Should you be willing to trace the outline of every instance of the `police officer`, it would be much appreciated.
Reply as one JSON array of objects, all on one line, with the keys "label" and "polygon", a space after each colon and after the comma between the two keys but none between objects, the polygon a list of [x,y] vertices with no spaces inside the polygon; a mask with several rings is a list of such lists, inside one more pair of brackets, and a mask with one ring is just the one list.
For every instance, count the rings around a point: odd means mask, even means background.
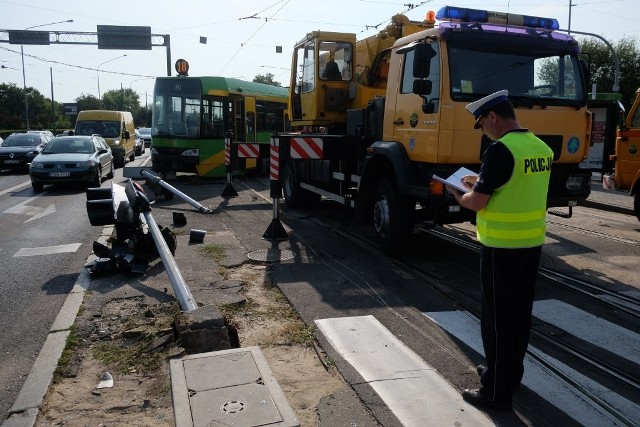
[{"label": "police officer", "polygon": [[502,90],[467,105],[466,109],[476,118],[474,128],[479,129],[493,141],[484,154],[477,179],[464,178],[471,190],[465,193],[449,187],[460,206],[476,211],[477,238],[482,245],[480,267],[482,298],[481,329],[486,365],[478,365],[477,371],[481,378],[481,388],[472,390],[466,389],[462,394],[464,399],[475,406],[511,412],[513,392],[520,384],[524,370],[523,363],[529,339],[534,292],[541,251],[545,238],[547,194],[553,151],[529,130],[521,127],[516,118],[513,106],[508,99],[508,90]]}]

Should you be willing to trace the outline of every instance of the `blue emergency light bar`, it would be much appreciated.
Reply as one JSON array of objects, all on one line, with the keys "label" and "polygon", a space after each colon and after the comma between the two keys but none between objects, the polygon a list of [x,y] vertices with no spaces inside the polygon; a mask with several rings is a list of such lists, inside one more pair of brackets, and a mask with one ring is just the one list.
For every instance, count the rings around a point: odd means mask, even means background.
[{"label": "blue emergency light bar", "polygon": [[474,9],[448,6],[444,6],[436,13],[436,19],[442,21],[484,23],[489,23],[529,27],[550,30],[555,30],[559,29],[559,22],[555,19],[515,14]]}]

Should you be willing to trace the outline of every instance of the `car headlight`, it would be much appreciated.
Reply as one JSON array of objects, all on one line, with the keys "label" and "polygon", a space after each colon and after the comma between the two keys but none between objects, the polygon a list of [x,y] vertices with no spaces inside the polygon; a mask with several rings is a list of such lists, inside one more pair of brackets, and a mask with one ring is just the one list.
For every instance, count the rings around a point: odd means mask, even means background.
[{"label": "car headlight", "polygon": [[95,167],[96,163],[94,160],[87,160],[89,161],[85,161],[76,163],[76,167],[80,168],[81,167],[86,167],[91,168]]},{"label": "car headlight", "polygon": [[30,165],[31,169],[42,169],[43,167],[43,163],[41,162],[32,162]]},{"label": "car headlight", "polygon": [[32,152],[28,152],[24,155],[29,158],[30,157],[34,157],[38,154],[33,152]]}]

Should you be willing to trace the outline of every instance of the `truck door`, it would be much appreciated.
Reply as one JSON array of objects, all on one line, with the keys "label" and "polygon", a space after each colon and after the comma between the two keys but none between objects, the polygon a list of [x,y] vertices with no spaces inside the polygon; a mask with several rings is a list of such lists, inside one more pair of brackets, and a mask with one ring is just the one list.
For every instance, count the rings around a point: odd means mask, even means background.
[{"label": "truck door", "polygon": [[[411,160],[422,162],[436,162],[438,153],[438,142],[440,122],[440,57],[437,43],[430,43],[433,50],[426,55],[422,54],[416,55],[416,49],[409,46],[395,51],[390,55],[399,55],[401,58],[391,58],[391,62],[387,92],[393,92],[395,87],[395,109],[392,113],[393,140],[402,143]],[[414,65],[415,61],[429,61],[428,75],[422,79],[415,75]],[[399,82],[394,85],[390,82]],[[430,85],[430,90],[425,89]]]},{"label": "truck door", "polygon": [[616,139],[616,146],[615,150],[616,156],[615,174],[616,188],[630,191],[640,172],[640,92],[636,98],[627,118],[626,123],[628,129],[619,133]]}]

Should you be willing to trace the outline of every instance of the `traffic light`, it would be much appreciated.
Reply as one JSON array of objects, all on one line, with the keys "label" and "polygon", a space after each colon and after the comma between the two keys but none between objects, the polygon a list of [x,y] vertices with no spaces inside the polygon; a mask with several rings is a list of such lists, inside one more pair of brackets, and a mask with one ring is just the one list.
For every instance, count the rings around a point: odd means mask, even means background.
[{"label": "traffic light", "polygon": [[[149,263],[159,256],[153,237],[145,225],[147,221],[147,215],[151,215],[151,205],[141,185],[129,179],[125,187],[113,182],[110,188],[89,188],[86,192],[86,207],[90,223],[95,226],[114,225],[115,235],[111,242],[111,249],[94,241],[94,252],[98,259],[89,267],[89,271],[94,273],[117,269],[138,273],[145,272]],[[176,253],[176,238],[172,231],[167,228],[159,227],[159,233],[166,243],[172,255]]]}]

